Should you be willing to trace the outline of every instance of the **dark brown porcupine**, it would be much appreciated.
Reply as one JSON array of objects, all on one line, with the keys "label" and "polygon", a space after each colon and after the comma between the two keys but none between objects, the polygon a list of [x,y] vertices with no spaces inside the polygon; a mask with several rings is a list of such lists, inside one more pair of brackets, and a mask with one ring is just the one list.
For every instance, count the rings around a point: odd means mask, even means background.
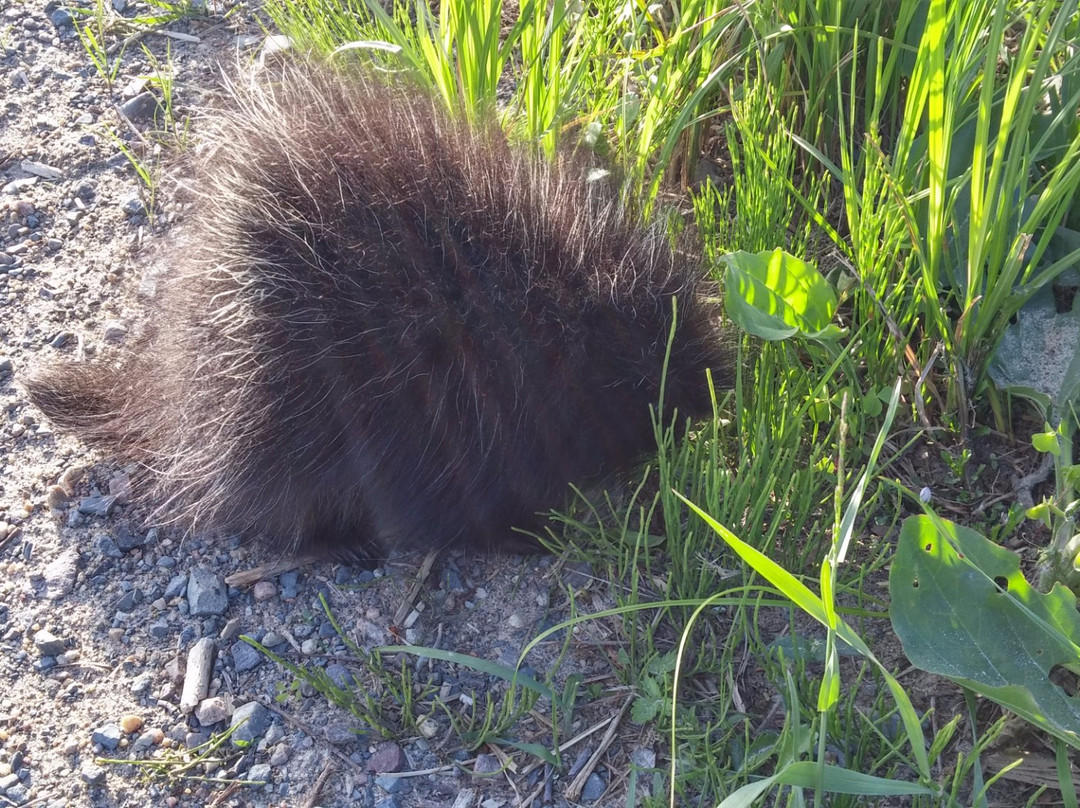
[{"label": "dark brown porcupine", "polygon": [[460,546],[486,550],[519,550],[531,545],[511,528],[537,529],[540,512],[565,503],[570,483],[589,485],[631,465],[655,446],[649,408],[658,402],[673,305],[679,302],[666,385],[667,412],[704,416],[710,409],[705,367],[725,386],[733,363],[703,295],[711,289],[697,251],[673,251],[664,228],[637,226],[615,200],[591,190],[575,160],[553,164],[510,146],[495,126],[468,129],[418,91],[308,64],[293,64],[267,71],[254,86],[234,91],[229,111],[217,115],[210,152],[199,167],[200,200],[193,225],[147,312],[144,332],[117,362],[55,366],[28,382],[31,399],[57,425],[120,458],[139,462],[151,472],[156,520],[180,519],[195,527],[266,536],[285,552],[376,558],[393,551]]}]

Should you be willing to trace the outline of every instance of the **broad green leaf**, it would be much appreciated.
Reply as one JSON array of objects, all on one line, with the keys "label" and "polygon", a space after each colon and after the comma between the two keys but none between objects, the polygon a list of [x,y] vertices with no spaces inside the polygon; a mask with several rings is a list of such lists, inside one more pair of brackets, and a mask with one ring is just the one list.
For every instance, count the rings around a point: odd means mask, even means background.
[{"label": "broad green leaf", "polygon": [[729,315],[736,324],[752,335],[767,340],[782,340],[796,335],[819,340],[834,340],[844,332],[831,322],[837,306],[835,293],[819,271],[811,265],[779,249],[755,254],[741,251],[730,253],[722,258],[726,266],[725,301]]},{"label": "broad green leaf", "polygon": [[1031,438],[1033,447],[1040,453],[1049,453],[1055,456],[1061,455],[1061,447],[1059,442],[1057,433],[1053,430],[1049,430],[1043,433],[1035,433]]},{"label": "broad green leaf", "polygon": [[890,576],[891,613],[893,626],[911,663],[927,671],[940,674],[993,700],[1070,745],[1080,748],[1080,698],[1072,697],[1049,679],[1052,667],[1080,665],[1080,621],[1073,593],[1057,583],[1047,595],[1034,590],[1023,577],[1016,555],[996,545],[974,531],[931,516],[913,516],[904,522]]}]

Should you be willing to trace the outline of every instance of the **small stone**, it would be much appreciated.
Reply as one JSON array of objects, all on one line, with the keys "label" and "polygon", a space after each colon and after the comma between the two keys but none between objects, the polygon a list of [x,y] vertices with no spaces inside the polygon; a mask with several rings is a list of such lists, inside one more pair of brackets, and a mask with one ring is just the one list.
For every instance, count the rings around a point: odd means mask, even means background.
[{"label": "small stone", "polygon": [[222,580],[210,570],[200,566],[194,568],[189,572],[187,584],[187,596],[190,607],[190,615],[195,616],[220,615],[224,613],[228,607],[228,593]]},{"label": "small stone", "polygon": [[205,728],[224,720],[229,717],[229,704],[221,697],[211,697],[202,700],[195,709],[194,713],[201,726]]},{"label": "small stone", "polygon": [[246,779],[260,783],[270,783],[272,770],[270,765],[265,763],[259,763],[251,766],[247,773]]},{"label": "small stone", "polygon": [[[123,115],[132,120],[154,117],[160,108],[157,97],[151,91],[145,91],[122,103],[119,108]],[[125,213],[128,212],[125,206]],[[127,215],[135,215],[130,213]]]},{"label": "small stone", "polygon": [[226,622],[219,635],[219,639],[226,641],[234,640],[241,634],[243,627],[243,622],[238,616],[230,619]]},{"label": "small stone", "polygon": [[109,515],[115,506],[116,498],[111,496],[105,496],[99,494],[81,499],[78,506],[79,513],[89,516],[100,516],[105,517]]},{"label": "small stone", "polygon": [[181,574],[172,577],[166,587],[162,597],[167,601],[183,596],[186,590],[189,576]]},{"label": "small stone", "polygon": [[508,621],[511,628],[518,629],[524,625],[524,620],[516,611],[509,616]]},{"label": "small stone", "polygon": [[324,735],[327,741],[332,744],[338,746],[347,744],[357,740],[358,734],[353,731],[353,725],[348,722],[338,721],[331,721],[324,728]]},{"label": "small stone", "polygon": [[123,553],[115,541],[111,536],[104,535],[98,537],[96,544],[98,550],[101,555],[111,558],[123,558]]},{"label": "small stone", "polygon": [[56,348],[62,348],[74,335],[68,331],[61,331],[54,336],[50,342],[51,347]]},{"label": "small stone", "polygon": [[126,524],[121,523],[116,525],[114,532],[115,541],[117,546],[122,553],[129,552],[143,545],[145,540],[136,533]]},{"label": "small stone", "polygon": [[137,606],[141,604],[144,598],[143,592],[139,588],[135,587],[124,593],[116,604],[116,609],[120,611],[129,613],[133,611]]},{"label": "small stone", "polygon": [[246,642],[241,640],[234,643],[230,648],[234,669],[238,672],[244,672],[253,669],[265,661],[265,657],[257,650]]},{"label": "small stone", "polygon": [[279,743],[273,747],[270,755],[269,762],[272,767],[280,767],[285,765],[290,759],[290,751],[287,743]]},{"label": "small stone", "polygon": [[425,738],[430,739],[434,738],[438,734],[439,730],[438,724],[432,717],[427,717],[420,721],[417,727],[420,732]]},{"label": "small stone", "polygon": [[144,723],[144,719],[140,716],[136,714],[126,714],[121,719],[120,726],[125,734],[133,734],[143,727]]},{"label": "small stone", "polygon": [[[73,16],[71,12],[64,8],[58,8],[52,12],[49,16],[50,21],[55,28],[60,29],[70,28],[73,24]],[[102,772],[102,781],[104,778],[104,772]]]},{"label": "small stone", "polygon": [[329,679],[338,687],[343,689],[347,689],[355,686],[356,682],[349,669],[339,663],[332,663],[326,667],[325,672]]},{"label": "small stone", "polygon": [[59,168],[35,161],[25,160],[21,162],[21,169],[26,173],[40,177],[48,181],[55,181],[63,178],[63,173]]},{"label": "small stone", "polygon": [[265,602],[277,596],[277,588],[271,581],[259,581],[254,585],[253,592],[253,597],[256,602]]},{"label": "small stone", "polygon": [[378,776],[383,773],[402,770],[405,766],[405,753],[400,746],[392,742],[380,743],[364,765],[365,770],[376,772]]},{"label": "small stone", "polygon": [[104,323],[103,331],[104,341],[112,343],[117,343],[122,342],[128,331],[127,327],[121,322],[114,320],[109,320]]},{"label": "small stone", "polygon": [[489,775],[500,771],[502,767],[498,758],[493,755],[486,753],[482,753],[477,755],[474,765],[474,773],[478,775]]},{"label": "small stone", "polygon": [[229,737],[233,745],[239,748],[247,747],[261,737],[266,731],[270,722],[270,713],[260,702],[253,701],[243,705],[234,712],[231,719],[230,726],[235,729]]},{"label": "small stone", "polygon": [[9,373],[13,373],[13,362],[10,356],[0,356],[0,374]]},{"label": "small stone", "polygon": [[87,762],[80,767],[79,776],[84,782],[93,787],[98,787],[104,784],[107,776],[106,769],[92,762]]},{"label": "small stone", "polygon": [[38,652],[43,656],[50,656],[54,657],[63,652],[65,648],[65,642],[57,637],[48,630],[42,629],[35,633],[33,639],[34,645]]},{"label": "small stone", "polygon": [[12,195],[21,193],[26,191],[33,187],[38,182],[38,177],[33,176],[16,179],[3,186],[0,192]]},{"label": "small stone", "polygon": [[587,779],[581,793],[581,801],[585,803],[595,802],[601,798],[605,792],[607,787],[605,781],[599,774],[594,772]]},{"label": "small stone", "polygon": [[119,745],[123,735],[120,727],[115,724],[107,724],[92,732],[91,741],[110,751],[116,750]]},{"label": "small stone", "polygon": [[387,775],[375,777],[375,784],[386,793],[391,794],[401,793],[410,787],[405,778]]}]

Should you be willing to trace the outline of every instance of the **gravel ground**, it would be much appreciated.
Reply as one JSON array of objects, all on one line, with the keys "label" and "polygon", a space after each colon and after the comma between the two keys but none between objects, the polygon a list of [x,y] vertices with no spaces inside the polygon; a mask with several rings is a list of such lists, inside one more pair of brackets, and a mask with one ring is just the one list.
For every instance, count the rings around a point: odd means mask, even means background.
[{"label": "gravel ground", "polygon": [[[259,41],[260,28],[241,12],[169,23],[171,37],[145,31],[128,45],[111,89],[93,67],[64,5],[8,1],[0,12],[0,720],[0,805],[85,806],[379,806],[626,805],[625,771],[656,764],[654,738],[624,719],[612,745],[596,757],[604,726],[565,753],[566,770],[557,774],[521,754],[509,764],[490,746],[466,752],[442,711],[389,739],[318,694],[238,638],[249,634],[291,663],[321,667],[333,681],[362,688],[374,681],[325,616],[321,597],[360,648],[405,642],[433,646],[512,665],[528,640],[569,613],[565,583],[577,586],[579,612],[611,605],[585,569],[570,570],[554,559],[440,557],[418,587],[416,563],[370,571],[330,565],[308,565],[243,586],[228,586],[227,577],[275,561],[253,545],[144,526],[139,503],[128,498],[133,469],[120,468],[49,428],[21,392],[20,377],[42,363],[109,356],[136,330],[141,295],[151,292],[154,270],[170,260],[169,230],[184,224],[177,168],[158,171],[152,206],[119,142],[154,163],[159,149],[145,134],[161,93],[143,78],[155,72],[141,45],[173,69],[177,117],[194,116],[189,140],[198,143],[198,110],[220,81],[221,65],[233,65]],[[417,686],[429,685],[462,710],[474,694],[500,693],[499,682],[466,667],[403,656]],[[245,719],[219,757],[191,771],[232,782],[208,783],[105,759],[152,760],[196,746]],[[589,624],[576,634],[560,670],[610,684],[601,624]],[[572,728],[572,736],[618,714],[626,695],[598,701]],[[542,704],[512,731],[516,740],[550,743]],[[552,641],[531,653],[525,664],[547,672],[563,643]],[[149,8],[112,0],[127,18]]]}]

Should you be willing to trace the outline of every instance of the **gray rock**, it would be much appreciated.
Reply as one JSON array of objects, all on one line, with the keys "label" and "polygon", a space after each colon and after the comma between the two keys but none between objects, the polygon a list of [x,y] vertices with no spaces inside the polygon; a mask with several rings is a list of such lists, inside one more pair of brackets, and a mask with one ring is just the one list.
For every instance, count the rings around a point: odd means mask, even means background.
[{"label": "gray rock", "polygon": [[132,195],[125,198],[120,205],[122,211],[127,217],[132,217],[145,214],[146,210],[144,203],[138,195]]},{"label": "gray rock", "polygon": [[397,743],[389,742],[378,746],[365,765],[366,770],[377,773],[391,773],[401,771],[405,763],[405,756],[401,747]]},{"label": "gray rock", "polygon": [[56,656],[65,651],[65,642],[47,630],[43,629],[38,631],[34,635],[33,640],[36,650],[43,656]]},{"label": "gray rock", "polygon": [[123,735],[122,729],[116,724],[106,724],[94,731],[91,738],[92,742],[101,746],[105,749],[112,751],[116,750],[119,745]]},{"label": "gray rock", "polygon": [[13,373],[13,362],[11,358],[7,356],[0,356],[0,373]]},{"label": "gray rock", "polygon": [[58,29],[70,28],[73,24],[73,15],[66,9],[62,8],[58,8],[49,15],[50,22]]},{"label": "gray rock", "polygon": [[5,796],[7,800],[17,806],[25,805],[30,799],[30,795],[29,790],[25,784],[20,782],[7,790]]},{"label": "gray rock", "polygon": [[[144,91],[121,104],[118,109],[128,118],[132,120],[154,117],[160,108],[159,100],[151,91]],[[129,212],[125,205],[123,211],[129,215],[136,215]],[[136,213],[142,213],[141,201],[140,208]]]},{"label": "gray rock", "polygon": [[340,746],[356,741],[359,735],[354,730],[354,725],[345,721],[331,721],[324,727],[324,736],[329,743]]},{"label": "gray rock", "polygon": [[271,779],[271,765],[264,763],[260,763],[251,766],[246,775],[246,779],[258,782],[268,783]]},{"label": "gray rock", "polygon": [[125,553],[142,546],[144,543],[144,538],[142,537],[125,524],[118,524],[114,531],[114,536],[117,547],[120,551]]},{"label": "gray rock", "polygon": [[187,596],[191,616],[222,615],[228,607],[228,596],[226,588],[222,580],[212,572],[202,567],[195,567],[189,573],[187,585]]},{"label": "gray rock", "polygon": [[104,341],[112,343],[117,343],[122,342],[128,331],[127,327],[123,323],[116,320],[107,320],[104,325],[103,331]]},{"label": "gray rock", "polygon": [[381,789],[388,794],[399,794],[408,790],[409,786],[405,778],[384,775],[375,778],[375,784]]},{"label": "gray rock", "polygon": [[226,622],[219,635],[219,639],[224,641],[235,640],[241,634],[243,627],[243,622],[238,616],[230,619]]},{"label": "gray rock", "polygon": [[245,748],[264,735],[270,723],[270,712],[258,701],[253,701],[243,705],[234,712],[231,719],[230,726],[235,729],[230,736],[233,746]]},{"label": "gray rock", "polygon": [[656,753],[653,749],[643,746],[638,746],[633,749],[629,756],[630,762],[635,766],[642,769],[654,769],[656,766]]},{"label": "gray rock", "polygon": [[230,651],[233,659],[234,669],[238,672],[244,672],[253,669],[265,661],[265,657],[258,651],[247,643],[241,640],[234,643],[231,647]]},{"label": "gray rock", "polygon": [[81,499],[78,506],[79,513],[90,516],[108,516],[113,509],[116,503],[116,497],[97,494]]},{"label": "gray rock", "polygon": [[139,605],[143,602],[144,596],[142,590],[138,588],[134,588],[124,593],[117,602],[116,609],[123,612],[132,612]]},{"label": "gray rock", "polygon": [[183,596],[186,590],[188,582],[188,576],[181,574],[172,577],[166,587],[162,597],[167,601]]},{"label": "gray rock", "polygon": [[104,556],[111,558],[123,558],[123,553],[112,536],[105,535],[99,537],[96,543],[98,551]]},{"label": "gray rock", "polygon": [[97,787],[104,785],[107,774],[106,769],[89,761],[83,765],[79,771],[79,775],[82,780],[90,786]]},{"label": "gray rock", "polygon": [[326,667],[325,672],[332,682],[338,687],[344,689],[352,688],[356,685],[356,681],[347,667],[338,663],[332,663]]},{"label": "gray rock", "polygon": [[492,754],[482,753],[477,755],[474,767],[474,773],[478,775],[489,775],[498,772],[502,767],[499,759]]},{"label": "gray rock", "polygon": [[581,793],[581,801],[586,803],[595,802],[601,798],[605,792],[607,787],[605,781],[599,774],[594,772],[587,779]]},{"label": "gray rock", "polygon": [[76,549],[70,548],[45,567],[42,574],[44,579],[46,597],[53,600],[57,600],[67,596],[73,589],[77,577],[80,561],[79,555]]},{"label": "gray rock", "polygon": [[205,728],[224,720],[229,717],[229,706],[222,697],[211,697],[202,700],[195,709],[194,713],[201,726]]}]

